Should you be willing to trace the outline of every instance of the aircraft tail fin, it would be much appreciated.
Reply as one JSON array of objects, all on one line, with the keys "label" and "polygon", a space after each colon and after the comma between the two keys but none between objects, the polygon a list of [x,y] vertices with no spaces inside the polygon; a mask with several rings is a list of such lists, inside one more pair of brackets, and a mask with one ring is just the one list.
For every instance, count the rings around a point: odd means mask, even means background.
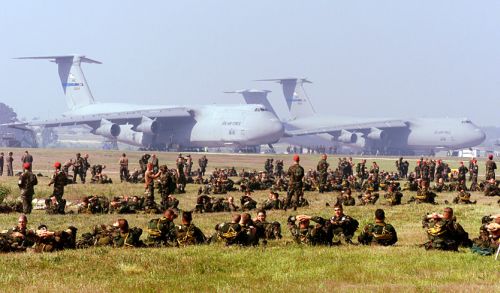
[{"label": "aircraft tail fin", "polygon": [[43,59],[48,60],[57,64],[61,84],[66,97],[66,102],[69,109],[72,110],[87,105],[95,103],[94,99],[85,77],[81,68],[81,62],[99,64],[101,64],[101,62],[91,59],[81,55],[66,55],[62,56],[54,56],[32,57],[20,57],[14,59]]},{"label": "aircraft tail fin", "polygon": [[259,81],[270,81],[282,84],[283,94],[290,112],[291,119],[305,117],[314,115],[316,113],[303,87],[303,83],[311,83],[310,81],[304,78],[284,78],[282,79],[270,79],[256,80]]},{"label": "aircraft tail fin", "polygon": [[270,111],[278,117],[277,114],[272,105],[271,105],[267,96],[270,91],[268,90],[242,89],[244,90],[229,91],[224,93],[234,93],[241,94],[247,104],[259,104],[263,105],[266,109]]}]

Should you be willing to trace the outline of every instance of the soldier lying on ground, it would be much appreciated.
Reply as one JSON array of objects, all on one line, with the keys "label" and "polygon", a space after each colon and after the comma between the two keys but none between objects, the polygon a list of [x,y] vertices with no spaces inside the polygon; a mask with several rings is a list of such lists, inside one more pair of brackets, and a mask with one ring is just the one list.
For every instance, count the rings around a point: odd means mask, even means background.
[{"label": "soldier lying on ground", "polygon": [[37,230],[34,239],[35,244],[32,248],[34,252],[51,252],[66,249],[76,249],[76,242],[77,228],[70,226],[66,230],[60,231],[49,231],[46,225],[40,225]]},{"label": "soldier lying on ground", "polygon": [[89,214],[105,214],[109,212],[110,203],[108,198],[103,196],[91,195],[92,196],[87,196],[83,197],[81,202],[78,206],[78,213]]}]

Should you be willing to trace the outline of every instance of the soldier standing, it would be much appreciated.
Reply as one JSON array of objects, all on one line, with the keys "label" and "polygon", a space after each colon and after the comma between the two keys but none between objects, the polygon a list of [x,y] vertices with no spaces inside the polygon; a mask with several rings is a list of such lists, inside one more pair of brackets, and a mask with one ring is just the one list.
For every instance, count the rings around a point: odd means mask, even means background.
[{"label": "soldier standing", "polygon": [[443,178],[444,167],[445,167],[441,160],[437,160],[437,163],[435,171],[435,181],[436,183],[439,182],[440,179]]},{"label": "soldier standing", "polygon": [[431,160],[429,164],[429,176],[430,182],[434,181],[435,174],[436,168],[436,164],[435,160]]},{"label": "soldier standing", "polygon": [[27,149],[24,154],[21,159],[21,160],[23,164],[28,163],[30,164],[30,171],[32,171],[32,167],[33,159],[32,155],[28,153]]},{"label": "soldier standing", "polygon": [[281,177],[283,174],[283,160],[277,160],[275,166],[275,174],[277,177]]},{"label": "soldier standing", "polygon": [[153,154],[151,158],[151,162],[153,166],[153,172],[156,174],[159,170],[159,160],[156,155],[157,154]]},{"label": "soldier standing", "polygon": [[469,171],[471,175],[471,180],[473,184],[477,184],[478,175],[479,169],[476,158],[472,162],[471,166],[469,170]]},{"label": "soldier standing", "polygon": [[208,160],[204,154],[198,161],[199,167],[200,167],[201,175],[204,176],[206,171],[207,163],[208,165]]},{"label": "soldier standing", "polygon": [[4,154],[2,151],[0,154],[0,176],[4,175],[3,174],[4,160]]},{"label": "soldier standing", "polygon": [[328,171],[329,165],[327,161],[326,162],[327,156],[328,155],[324,154],[323,154],[320,161],[319,161],[317,166],[317,170],[319,173],[319,193],[323,193],[325,189],[327,182]]},{"label": "soldier standing", "polygon": [[146,153],[140,158],[139,163],[141,169],[141,173],[144,177],[144,175],[147,169],[147,165],[151,156],[148,154]]},{"label": "soldier standing", "polygon": [[13,153],[11,152],[9,152],[6,160],[7,166],[7,176],[14,176],[13,173],[13,161],[14,161],[13,157]]},{"label": "soldier standing", "polygon": [[57,213],[62,214],[64,214],[64,210],[65,208],[66,202],[63,198],[64,192],[64,188],[67,183],[67,178],[65,173],[61,171],[61,163],[57,161],[54,165],[55,171],[50,182],[49,182],[48,186],[54,185],[53,193],[52,196],[56,198],[57,204]]},{"label": "soldier standing", "polygon": [[125,153],[123,153],[122,156],[119,161],[120,169],[120,178],[121,182],[126,181],[128,180],[129,176],[128,163],[128,159]]},{"label": "soldier standing", "polygon": [[180,193],[185,193],[186,179],[184,171],[185,161],[183,156],[181,155],[183,154],[179,154],[179,155],[176,162],[177,172],[176,180],[177,188]]},{"label": "soldier standing", "polygon": [[80,179],[82,183],[85,183],[85,178],[83,174],[83,171],[84,159],[82,158],[80,153],[76,153],[76,158],[73,164],[73,168],[74,174],[73,179],[73,183],[76,183],[77,177],[78,176],[80,176]]},{"label": "soldier standing", "polygon": [[85,183],[87,172],[88,170],[91,166],[88,160],[89,159],[89,155],[87,154],[85,154],[83,158],[82,172],[83,174],[84,182],[82,183]]},{"label": "soldier standing", "polygon": [[[293,207],[294,210],[296,210],[300,199],[303,195],[303,184],[302,180],[304,176],[304,169],[299,164],[300,158],[298,155],[294,155],[293,159],[294,163],[293,165],[289,167],[288,174],[289,178],[289,185],[285,204],[286,208]],[[293,201],[291,200],[293,196]]]},{"label": "soldier standing", "polygon": [[147,194],[147,198],[146,198],[148,202],[154,202],[154,179],[158,178],[161,174],[160,172],[156,174],[153,171],[153,166],[152,162],[147,164],[147,169],[144,176],[145,180],[145,193]]},{"label": "soldier standing", "polygon": [[191,155],[189,154],[186,156],[187,158],[185,165],[186,169],[185,170],[185,176],[187,177],[191,176],[193,163],[192,160]]},{"label": "soldier standing", "polygon": [[497,167],[495,161],[493,161],[493,156],[491,153],[488,157],[488,161],[486,161],[486,180],[493,179],[495,179],[495,171]]},{"label": "soldier standing", "polygon": [[474,167],[473,168],[475,159],[474,156],[469,162],[469,168],[468,166],[469,172],[469,181],[472,181],[473,176],[473,172],[472,171]]},{"label": "soldier standing", "polygon": [[34,193],[34,186],[38,184],[37,178],[30,170],[30,163],[23,163],[23,173],[19,177],[18,185],[20,189],[22,202],[23,206],[23,213],[30,214],[32,209],[32,201]]},{"label": "soldier standing", "polygon": [[461,182],[463,181],[464,183],[466,180],[466,176],[469,171],[470,170],[466,167],[465,167],[463,162],[460,162],[460,167],[458,169],[458,181]]}]

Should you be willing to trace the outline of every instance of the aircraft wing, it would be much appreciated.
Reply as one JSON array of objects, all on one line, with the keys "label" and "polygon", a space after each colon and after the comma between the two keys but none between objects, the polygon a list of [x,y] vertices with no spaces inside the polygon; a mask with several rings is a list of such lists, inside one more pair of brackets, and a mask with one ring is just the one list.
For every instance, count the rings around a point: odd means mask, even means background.
[{"label": "aircraft wing", "polygon": [[17,123],[9,123],[3,125],[15,128],[25,126],[39,126],[52,127],[76,125],[82,124],[93,125],[99,124],[103,118],[104,119],[119,124],[131,123],[130,124],[138,123],[143,117],[147,117],[151,119],[180,118],[187,118],[192,117],[192,112],[190,109],[182,107],[178,107],[174,108],[169,108],[149,110],[130,111],[124,112],[118,112],[99,114],[82,115],[68,116],[55,119],[45,120],[37,120],[26,123],[27,122]]},{"label": "aircraft wing", "polygon": [[305,129],[289,130],[285,132],[285,136],[299,136],[321,134],[325,133],[332,134],[336,134],[344,130],[353,132],[358,131],[364,131],[369,130],[373,128],[384,129],[400,128],[404,128],[408,127],[407,122],[403,120],[385,120],[383,121],[379,121],[360,123],[339,125],[331,127],[326,127],[311,129]]}]

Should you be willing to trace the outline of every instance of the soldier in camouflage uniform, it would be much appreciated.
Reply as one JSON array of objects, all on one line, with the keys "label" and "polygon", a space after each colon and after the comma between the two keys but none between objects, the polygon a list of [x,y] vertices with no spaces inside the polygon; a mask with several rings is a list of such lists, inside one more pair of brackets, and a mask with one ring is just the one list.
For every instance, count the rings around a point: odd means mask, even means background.
[{"label": "soldier in camouflage uniform", "polygon": [[500,196],[500,188],[498,187],[498,183],[496,182],[494,178],[490,178],[484,187],[484,195],[487,196]]},{"label": "soldier in camouflage uniform", "polygon": [[34,192],[34,186],[38,184],[38,180],[36,176],[30,170],[30,163],[24,163],[23,168],[24,168],[23,172],[19,177],[18,185],[20,189],[21,193],[21,199],[23,203],[23,214],[30,214],[32,209],[32,203]]},{"label": "soldier in camouflage uniform", "polygon": [[472,240],[473,244],[471,248],[472,252],[482,255],[493,255],[497,251],[500,244],[500,214],[493,216],[484,216],[481,223],[479,237]]},{"label": "soldier in camouflage uniform", "polygon": [[465,168],[464,162],[460,162],[460,165],[458,169],[458,181],[466,181],[466,176],[469,171],[469,170],[466,166]]},{"label": "soldier in camouflage uniform", "polygon": [[114,225],[118,228],[113,231],[112,238],[113,236],[113,247],[141,247],[145,244],[139,239],[142,234],[142,229],[136,227],[130,228],[127,219],[118,219]]},{"label": "soldier in camouflage uniform", "polygon": [[[295,217],[291,216],[288,219],[288,228],[292,236],[296,243],[300,244],[313,245],[329,245],[329,237],[325,229],[325,226],[328,221],[321,217],[313,217],[305,215],[299,215]],[[314,226],[310,225],[310,219],[318,224]],[[295,224],[296,220],[299,220],[299,225]]]},{"label": "soldier in camouflage uniform", "polygon": [[365,245],[371,245],[375,244],[385,246],[394,245],[398,240],[397,233],[394,227],[390,224],[385,223],[385,212],[381,209],[377,209],[375,212],[375,223],[366,225],[361,233],[358,237],[358,242]]},{"label": "soldier in camouflage uniform", "polygon": [[269,194],[268,199],[264,201],[261,205],[262,209],[267,210],[279,210],[283,209],[284,205],[283,201],[280,198],[279,200],[279,195],[278,193],[271,190]]},{"label": "soldier in camouflage uniform", "polygon": [[182,224],[176,226],[176,240],[178,246],[182,247],[190,245],[203,244],[207,242],[206,238],[202,231],[192,223],[192,212],[186,211],[182,213],[181,220]]},{"label": "soldier in camouflage uniform", "polygon": [[246,190],[244,195],[240,198],[241,208],[243,211],[247,211],[252,210],[257,208],[257,203],[251,196],[251,192],[250,190]]},{"label": "soldier in camouflage uniform", "polygon": [[408,203],[413,202],[422,203],[426,203],[437,204],[435,201],[435,197],[437,196],[434,192],[430,191],[428,187],[425,183],[422,183],[420,187],[417,192],[416,197],[411,197]]},{"label": "soldier in camouflage uniform", "polygon": [[346,189],[341,191],[341,193],[337,198],[337,204],[339,204],[345,206],[354,206],[355,204],[355,200],[353,196],[352,198],[352,190],[349,188]]},{"label": "soldier in camouflage uniform", "polygon": [[429,241],[424,244],[426,250],[436,249],[439,250],[447,250],[458,251],[458,246],[463,246],[470,247],[472,244],[468,237],[468,233],[463,229],[461,225],[456,222],[456,218],[454,217],[452,208],[446,207],[442,216],[436,213],[424,216],[422,223],[422,225],[426,230]]},{"label": "soldier in camouflage uniform", "polygon": [[109,212],[109,209],[110,203],[108,198],[103,196],[86,196],[82,198],[82,201],[78,208],[78,213],[87,214],[105,214]]},{"label": "soldier in camouflage uniform", "polygon": [[470,200],[471,194],[463,189],[461,189],[457,195],[453,200],[453,203],[456,204],[476,204],[476,201],[472,201]]},{"label": "soldier in camouflage uniform", "polygon": [[64,192],[64,188],[67,183],[67,178],[65,173],[61,171],[61,163],[57,161],[54,165],[55,171],[50,182],[49,182],[48,186],[54,185],[53,194],[52,192],[52,197],[54,197],[57,202],[57,213],[62,214],[66,213],[64,211],[66,204],[66,200],[63,199]]},{"label": "soldier in camouflage uniform", "polygon": [[300,159],[298,155],[293,156],[294,164],[289,168],[288,172],[289,180],[289,184],[286,201],[285,202],[285,207],[288,208],[293,207],[294,210],[296,210],[299,203],[300,198],[303,197],[303,184],[302,180],[304,176],[304,169],[299,164]]},{"label": "soldier in camouflage uniform", "polygon": [[13,167],[13,160],[14,162],[13,156],[13,152],[9,152],[7,158],[6,157],[7,171],[7,176],[14,176]]},{"label": "soldier in camouflage uniform", "polygon": [[144,175],[147,169],[147,165],[151,156],[151,155],[146,153],[142,155],[139,161],[139,163],[141,171],[142,176],[144,177]]},{"label": "soldier in camouflage uniform", "polygon": [[58,231],[49,231],[46,225],[40,225],[36,232],[35,243],[32,248],[34,252],[50,252],[62,250],[67,249],[76,249],[76,238],[77,228],[70,226],[66,230]]},{"label": "soldier in camouflage uniform", "polygon": [[150,246],[158,247],[165,246],[176,246],[176,229],[175,225],[173,221],[177,216],[172,209],[169,209],[164,212],[163,217],[153,219],[148,222],[148,227],[147,231],[148,233],[148,237],[146,243]]},{"label": "soldier in camouflage uniform", "polygon": [[396,189],[393,185],[389,185],[388,190],[388,191],[384,196],[384,197],[387,201],[389,205],[393,206],[394,205],[399,205],[401,204],[401,200],[403,196],[403,194],[397,190],[394,189]]},{"label": "soldier in camouflage uniform", "polygon": [[281,227],[280,223],[275,221],[273,222],[267,222],[267,215],[265,210],[259,210],[257,214],[257,218],[254,220],[254,224],[257,230],[257,235],[259,238],[264,240],[264,245],[269,240],[282,239],[281,231]]},{"label": "soldier in camouflage uniform", "polygon": [[319,193],[323,193],[325,191],[327,182],[329,164],[326,160],[328,155],[324,154],[323,154],[320,161],[318,163],[316,168],[319,174]]},{"label": "soldier in camouflage uniform", "polygon": [[[36,235],[34,231],[27,228],[28,220],[25,214],[19,216],[18,221],[18,225],[6,231],[2,231],[3,236],[2,238],[11,246],[8,248],[2,247],[2,250],[15,251],[24,251],[29,247],[33,246]],[[5,244],[4,242],[2,246]]]},{"label": "soldier in camouflage uniform", "polygon": [[85,176],[84,171],[86,167],[85,166],[85,161],[83,157],[82,158],[80,153],[76,153],[76,158],[73,164],[73,168],[74,174],[73,179],[73,183],[76,183],[77,178],[79,175],[81,182],[81,183],[85,183]]},{"label": "soldier in camouflage uniform", "polygon": [[330,226],[332,230],[333,238],[333,244],[337,245],[341,243],[342,238],[347,244],[352,244],[352,238],[360,223],[355,219],[343,213],[343,206],[340,204],[335,204],[334,209],[335,215],[330,218]]},{"label": "soldier in camouflage uniform", "polygon": [[488,159],[485,164],[486,164],[486,180],[495,179],[495,171],[497,168],[495,161],[493,160],[493,156],[491,153],[488,157]]},{"label": "soldier in camouflage uniform", "polygon": [[379,194],[377,193],[373,193],[369,190],[366,190],[364,194],[362,194],[358,195],[360,205],[374,205],[377,201],[379,198]]},{"label": "soldier in camouflage uniform", "polygon": [[232,221],[230,222],[221,223],[215,226],[216,231],[212,236],[209,241],[210,243],[215,242],[223,242],[227,246],[233,245],[237,245],[246,246],[251,244],[247,242],[248,239],[245,234],[241,225],[240,226],[241,215],[237,214],[232,216]]},{"label": "soldier in camouflage uniform", "polygon": [[113,236],[118,227],[111,225],[97,225],[92,228],[91,232],[85,233],[82,234],[81,239],[76,242],[76,248],[86,248],[94,246],[113,246]]},{"label": "soldier in camouflage uniform", "polygon": [[186,179],[185,172],[184,174],[185,160],[180,153],[176,163],[177,169],[176,180],[177,188],[177,192],[180,193],[185,193]]},{"label": "soldier in camouflage uniform", "polygon": [[208,160],[204,154],[198,161],[198,162],[200,169],[201,174],[198,175],[204,176],[205,174],[208,163]]}]

